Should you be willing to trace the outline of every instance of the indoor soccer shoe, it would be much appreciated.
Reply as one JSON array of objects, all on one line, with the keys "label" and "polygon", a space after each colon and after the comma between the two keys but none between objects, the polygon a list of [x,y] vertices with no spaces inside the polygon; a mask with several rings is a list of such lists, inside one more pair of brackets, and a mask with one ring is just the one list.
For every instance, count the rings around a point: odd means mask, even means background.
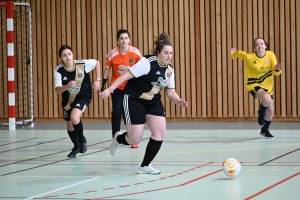
[{"label": "indoor soccer shoe", "polygon": [[119,132],[116,132],[112,141],[112,142],[109,147],[110,153],[111,155],[115,156],[118,152],[121,145],[121,144],[118,143],[117,138],[119,135],[122,135],[122,132],[118,131]]},{"label": "indoor soccer shoe", "polygon": [[69,153],[67,157],[71,158],[75,158],[77,153],[81,150],[77,149],[79,148],[75,149],[73,148],[71,152]]},{"label": "indoor soccer shoe", "polygon": [[264,115],[265,114],[260,114],[259,109],[258,111],[258,116],[257,120],[259,125],[262,126],[265,124]]},{"label": "indoor soccer shoe", "polygon": [[150,164],[147,166],[142,167],[140,166],[139,165],[138,174],[158,174],[162,173],[158,170],[154,168],[153,168],[151,164]]},{"label": "indoor soccer shoe", "polygon": [[273,138],[274,137],[269,131],[269,130],[265,131],[261,131],[260,134],[260,135],[266,138]]}]

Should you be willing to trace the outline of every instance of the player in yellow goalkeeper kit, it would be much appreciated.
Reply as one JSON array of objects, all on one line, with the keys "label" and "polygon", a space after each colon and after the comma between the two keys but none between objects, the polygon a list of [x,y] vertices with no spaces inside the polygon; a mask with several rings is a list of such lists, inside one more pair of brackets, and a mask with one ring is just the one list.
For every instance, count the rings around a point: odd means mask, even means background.
[{"label": "player in yellow goalkeeper kit", "polygon": [[253,96],[261,101],[260,107],[258,111],[258,124],[262,126],[260,135],[261,135],[267,138],[271,138],[274,136],[269,132],[269,128],[272,120],[273,114],[273,91],[274,81],[273,74],[277,76],[281,75],[281,64],[277,62],[275,55],[272,51],[267,51],[267,44],[263,38],[256,38],[254,42],[254,46],[255,50],[253,53],[247,53],[232,47],[231,52],[231,59],[240,58],[245,61],[246,66],[245,73],[246,88]]}]

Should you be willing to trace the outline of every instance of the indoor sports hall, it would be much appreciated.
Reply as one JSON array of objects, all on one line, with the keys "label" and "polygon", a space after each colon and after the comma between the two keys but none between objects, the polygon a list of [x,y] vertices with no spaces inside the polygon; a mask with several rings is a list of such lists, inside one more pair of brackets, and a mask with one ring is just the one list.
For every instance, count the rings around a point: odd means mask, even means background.
[{"label": "indoor sports hall", "polygon": [[[0,200],[26,200],[33,199],[78,200],[132,199],[137,200],[267,200],[300,200],[300,55],[300,0],[94,0],[0,0]],[[119,117],[118,126],[122,116],[113,114],[115,102],[113,95],[119,93],[117,100],[124,97],[123,88],[126,92],[126,97],[136,95],[137,99],[129,98],[132,113],[138,122],[135,131],[140,124],[140,120],[147,119],[141,143],[129,143],[129,137],[135,137],[134,131],[112,140],[112,134],[116,133],[112,121]],[[109,91],[115,77],[123,74],[132,78],[127,86]],[[231,178],[227,173],[237,173],[237,168],[224,170],[224,162],[229,158],[237,159],[241,166],[240,172]],[[145,114],[142,105],[152,102],[156,110]],[[112,157],[110,145],[122,143],[117,154]],[[75,102],[76,97],[86,93],[86,102]],[[148,174],[139,174],[141,168],[150,170],[152,165],[154,169]],[[126,127],[122,118],[120,131],[126,132]],[[114,55],[123,60],[116,63],[112,61]],[[145,61],[138,70],[136,64],[141,60]],[[135,56],[127,56],[130,52],[135,52]],[[139,145],[135,149],[130,145]]]}]

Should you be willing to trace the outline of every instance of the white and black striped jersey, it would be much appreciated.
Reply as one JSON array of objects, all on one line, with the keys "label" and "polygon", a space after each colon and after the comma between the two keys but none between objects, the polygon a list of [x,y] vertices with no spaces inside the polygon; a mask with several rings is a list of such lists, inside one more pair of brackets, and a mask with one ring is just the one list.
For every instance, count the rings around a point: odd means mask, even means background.
[{"label": "white and black striped jersey", "polygon": [[[90,102],[92,98],[92,87],[90,77],[88,73],[93,70],[96,66],[96,60],[94,59],[89,59],[87,60],[74,60],[74,69],[71,71],[67,70],[62,63],[57,66],[54,71],[55,87],[63,86],[69,83],[71,80],[75,80],[76,72],[76,65],[81,64],[85,64],[84,67],[84,77],[80,86],[79,87],[76,83],[76,87],[68,89],[62,93],[62,104],[63,108],[68,102],[69,96],[72,91],[75,90],[78,92],[74,101],[75,101],[80,98],[83,98],[86,102]],[[83,76],[79,74],[78,74],[77,76]]]},{"label": "white and black striped jersey", "polygon": [[175,89],[175,83],[173,66],[170,63],[164,66],[162,66],[158,63],[156,55],[146,55],[141,58],[141,60],[131,67],[127,69],[131,74],[134,78],[130,79],[127,84],[123,92],[133,98],[138,98],[146,100],[151,100],[155,101],[161,98],[160,91],[162,88],[166,88]]}]

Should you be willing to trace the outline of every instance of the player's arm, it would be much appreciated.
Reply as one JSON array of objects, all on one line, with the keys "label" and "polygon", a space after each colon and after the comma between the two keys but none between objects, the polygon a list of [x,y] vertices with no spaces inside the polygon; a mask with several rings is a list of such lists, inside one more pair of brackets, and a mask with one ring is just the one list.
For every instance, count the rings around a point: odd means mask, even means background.
[{"label": "player's arm", "polygon": [[241,58],[242,60],[246,60],[247,58],[247,53],[243,51],[239,50],[236,49],[238,48],[231,48],[230,54],[231,52],[231,58],[233,59],[237,58]]},{"label": "player's arm", "polygon": [[62,83],[61,74],[59,72],[55,71],[54,72],[54,76],[55,90],[58,94],[62,93],[68,89],[76,86],[76,82],[73,80],[71,80],[68,84],[64,85],[62,85]]},{"label": "player's arm", "polygon": [[106,66],[104,70],[103,79],[102,81],[101,92],[105,90],[106,88],[106,83],[108,79],[109,74],[111,70],[111,67],[107,66]]},{"label": "player's arm", "polygon": [[282,66],[281,63],[277,63],[277,60],[275,54],[272,52],[271,56],[272,70],[274,74],[274,75],[279,76],[281,73],[282,72],[281,69]]},{"label": "player's arm", "polygon": [[133,79],[133,75],[128,71],[124,71],[126,72],[120,76],[105,90],[99,94],[103,99],[107,98],[114,90],[127,80],[131,79],[132,77]]},{"label": "player's arm", "polygon": [[188,104],[185,100],[180,98],[176,92],[175,89],[173,89],[167,88],[166,93],[169,99],[174,103],[179,105],[183,107],[188,107]]}]

